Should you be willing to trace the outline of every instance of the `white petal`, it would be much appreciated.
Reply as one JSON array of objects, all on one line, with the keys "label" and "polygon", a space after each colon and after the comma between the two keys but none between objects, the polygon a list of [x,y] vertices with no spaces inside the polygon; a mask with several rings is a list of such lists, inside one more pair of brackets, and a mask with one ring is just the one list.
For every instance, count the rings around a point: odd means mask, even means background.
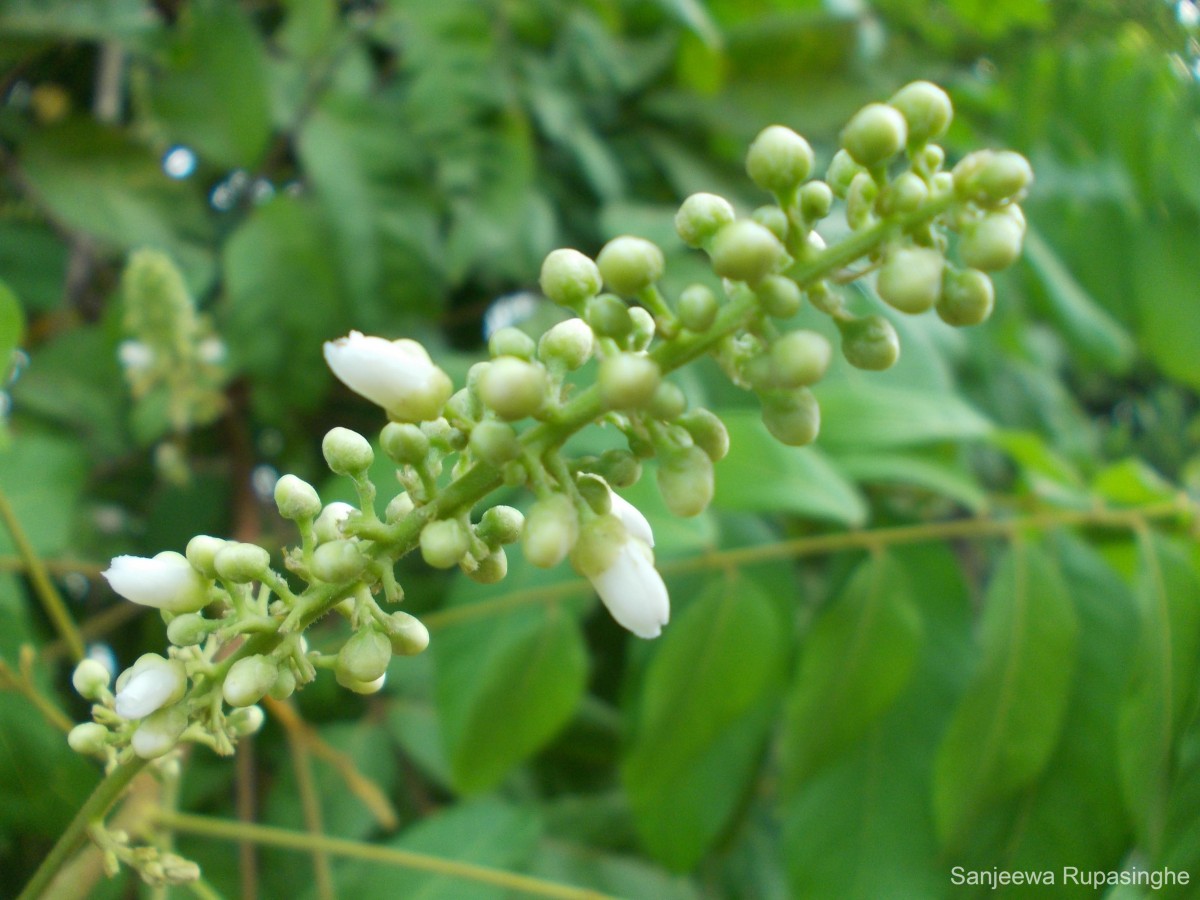
[{"label": "white petal", "polygon": [[115,697],[115,708],[118,715],[131,720],[143,718],[180,697],[186,687],[186,678],[182,665],[176,661],[148,655],[140,658]]},{"label": "white petal", "polygon": [[403,404],[411,395],[427,392],[436,370],[423,346],[412,339],[389,340],[352,331],[348,337],[324,343],[324,356],[332,372],[353,391],[386,409],[392,409]]},{"label": "white petal", "polygon": [[640,637],[648,639],[657,637],[669,619],[669,599],[665,585],[654,565],[652,552],[644,542],[636,538],[630,538],[619,549],[611,566],[590,580],[612,616],[623,627]]},{"label": "white petal", "polygon": [[152,558],[120,556],[113,559],[109,569],[102,573],[116,593],[136,604],[177,612],[191,612],[202,608],[207,601],[203,580],[183,555],[172,551],[165,551]]},{"label": "white petal", "polygon": [[644,542],[650,547],[654,547],[655,542],[650,524],[643,514],[632,504],[610,489],[611,505],[611,510],[621,521],[629,535]]}]

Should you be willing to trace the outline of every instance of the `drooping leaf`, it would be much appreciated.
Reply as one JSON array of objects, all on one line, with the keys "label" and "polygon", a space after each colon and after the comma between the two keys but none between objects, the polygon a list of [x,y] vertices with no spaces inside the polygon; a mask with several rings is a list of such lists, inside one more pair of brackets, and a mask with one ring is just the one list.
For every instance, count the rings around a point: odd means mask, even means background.
[{"label": "drooping leaf", "polygon": [[955,501],[974,513],[982,513],[989,505],[986,494],[960,464],[919,453],[870,452],[861,454],[841,453],[833,461],[835,468],[856,483],[896,485],[919,488]]},{"label": "drooping leaf", "polygon": [[1128,254],[1134,267],[1139,323],[1139,344],[1165,374],[1195,389],[1200,387],[1200,371],[1195,363],[1200,354],[1200,308],[1186,300],[1200,281],[1200,265],[1191,250],[1195,226],[1192,222],[1178,221],[1138,230],[1135,245]]},{"label": "drooping leaf", "polygon": [[853,383],[844,381],[820,387],[817,391],[822,413],[822,429],[819,441],[821,446],[831,451],[910,447],[939,442],[972,440],[987,437],[992,427],[985,417],[955,395],[868,383]]}]

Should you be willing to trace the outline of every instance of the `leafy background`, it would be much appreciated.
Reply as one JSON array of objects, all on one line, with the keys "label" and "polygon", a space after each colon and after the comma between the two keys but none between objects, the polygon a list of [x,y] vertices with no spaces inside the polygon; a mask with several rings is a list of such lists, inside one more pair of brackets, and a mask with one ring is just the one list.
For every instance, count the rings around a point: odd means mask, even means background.
[{"label": "leafy background", "polygon": [[[179,808],[469,861],[622,897],[969,897],[949,869],[1176,868],[1200,878],[1200,725],[1197,721],[1200,579],[1191,512],[1200,482],[1200,252],[1197,8],[1190,2],[906,0],[592,0],[245,0],[2,0],[0,29],[0,352],[14,349],[0,487],[89,637],[125,664],[163,642],[161,623],[121,606],[95,576],[112,554],[178,549],[196,532],[280,544],[293,539],[263,490],[280,471],[321,479],[319,437],[335,423],[374,431],[378,415],[333,383],[320,360],[320,342],[350,330],[421,337],[458,373],[481,348],[483,320],[545,322],[544,302],[529,296],[543,254],[560,245],[592,252],[621,232],[653,237],[667,250],[669,292],[705,275],[670,230],[674,206],[692,190],[720,191],[746,212],[762,201],[740,171],[740,153],[761,126],[782,121],[808,136],[826,163],[849,113],[916,77],[943,83],[959,111],[946,143],[951,160],[978,146],[1011,146],[1029,155],[1037,173],[1025,259],[998,282],[998,312],[986,326],[954,333],[929,316],[899,320],[905,357],[884,375],[836,368],[818,391],[826,424],[817,448],[795,451],[771,442],[750,405],[703,365],[683,378],[692,398],[720,410],[734,438],[712,509],[695,521],[670,520],[646,478],[629,496],[652,514],[674,602],[672,626],[653,644],[628,638],[567,571],[531,570],[514,557],[510,579],[490,589],[401,564],[410,602],[434,632],[427,655],[393,663],[385,692],[366,701],[321,682],[271,715],[234,764],[197,751],[186,760]],[[148,245],[169,252],[230,348],[229,414],[189,436],[189,483],[161,478],[152,460],[161,429],[139,421],[118,367],[120,271],[129,252]],[[25,696],[0,692],[0,868],[7,889],[22,882],[98,777]],[[34,647],[33,684],[77,721],[86,711],[67,689],[68,659],[7,536],[0,537],[0,651],[11,687],[21,646]],[[320,896],[324,858],[179,834],[178,843],[224,896]],[[359,861],[335,860],[331,875],[341,896],[494,897],[504,889]],[[79,893],[130,896],[132,883],[77,872]],[[195,151],[196,172],[173,181],[161,162],[174,145]],[[856,305],[878,304],[865,285],[850,289]]]}]

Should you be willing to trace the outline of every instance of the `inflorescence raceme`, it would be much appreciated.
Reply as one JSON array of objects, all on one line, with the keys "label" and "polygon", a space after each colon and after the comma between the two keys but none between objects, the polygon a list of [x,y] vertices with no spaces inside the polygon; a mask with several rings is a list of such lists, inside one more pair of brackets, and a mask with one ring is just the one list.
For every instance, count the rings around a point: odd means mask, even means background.
[{"label": "inflorescence raceme", "polygon": [[[182,741],[203,743],[222,755],[262,724],[261,698],[285,698],[327,668],[352,692],[371,693],[381,689],[391,657],[422,652],[430,638],[421,621],[393,607],[404,599],[393,565],[413,549],[437,569],[457,568],[481,583],[497,582],[507,574],[507,547],[517,543],[530,564],[549,568],[567,560],[588,579],[617,622],[641,638],[655,638],[670,618],[666,587],[654,566],[653,535],[645,517],[616,492],[638,481],[645,458],[657,457],[657,485],[668,510],[679,516],[699,515],[712,499],[714,466],[730,449],[721,418],[689,403],[668,373],[709,354],[735,384],[758,395],[766,428],[782,443],[799,447],[816,439],[821,416],[811,386],[822,378],[835,351],[821,332],[784,326],[807,303],[836,324],[842,356],[855,367],[880,371],[896,363],[901,345],[888,318],[851,312],[836,285],[874,271],[877,295],[900,313],[935,312],[950,325],[980,324],[993,310],[993,288],[987,272],[1009,266],[1019,254],[1025,224],[1018,204],[1033,179],[1027,160],[1008,150],[973,152],[948,172],[938,141],[952,120],[951,102],[939,87],[919,81],[853,115],[823,181],[813,178],[814,153],[804,138],[780,124],[762,130],[748,150],[746,172],[774,201],[741,218],[726,199],[701,192],[685,199],[674,221],[683,242],[706,253],[721,289],[692,284],[671,300],[660,291],[664,253],[648,240],[624,235],[607,243],[594,260],[572,249],[555,250],[544,261],[539,282],[545,296],[574,315],[535,338],[508,327],[491,335],[488,361],[475,364],[459,391],[418,342],[352,334],[325,345],[325,359],[338,379],[388,414],[377,445],[396,466],[400,490],[377,512],[377,487],[367,475],[376,453],[368,438],[342,427],[328,432],[322,446],[329,469],[353,481],[359,503],[323,503],[314,487],[290,474],[279,479],[274,495],[280,514],[296,524],[300,544],[283,552],[281,570],[262,547],[198,535],[182,554],[116,558],[104,575],[123,598],[162,610],[171,644],[166,655],[144,654],[110,686],[108,671],[90,660],[75,670],[74,687],[94,704],[93,719],[70,732],[71,746],[115,764],[128,757],[158,758]],[[562,450],[569,436],[595,422],[619,429],[627,448],[572,459]],[[311,651],[303,629],[332,609],[349,621],[349,634],[336,654]],[[526,515],[509,506],[491,506],[474,519],[475,507],[500,485],[527,488],[535,497]],[[841,199],[850,234],[828,247],[816,228]]]}]

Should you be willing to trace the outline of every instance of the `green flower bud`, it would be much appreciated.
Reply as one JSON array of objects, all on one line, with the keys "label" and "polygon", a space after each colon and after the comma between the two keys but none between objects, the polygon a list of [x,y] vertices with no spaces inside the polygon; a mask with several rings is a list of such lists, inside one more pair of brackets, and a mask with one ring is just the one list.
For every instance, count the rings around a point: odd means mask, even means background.
[{"label": "green flower bud", "polygon": [[502,548],[498,548],[491,553],[478,561],[473,568],[462,565],[464,573],[475,582],[482,584],[493,584],[499,582],[507,575],[508,568],[506,552]]},{"label": "green flower bud", "polygon": [[872,315],[863,318],[837,322],[842,338],[842,353],[850,364],[861,369],[879,371],[890,368],[898,360],[900,352],[899,338],[892,324],[884,316]]},{"label": "green flower bud", "polygon": [[601,396],[608,409],[635,409],[646,405],[652,398],[662,378],[657,363],[645,356],[623,353],[605,358],[600,367],[598,379]]},{"label": "green flower bud", "polygon": [[974,269],[958,270],[947,267],[944,273],[942,295],[937,305],[937,313],[946,323],[956,326],[968,326],[982,323],[990,316],[994,303],[994,289],[991,279],[984,273]]},{"label": "green flower bud", "polygon": [[352,476],[359,476],[369,468],[374,459],[374,453],[368,440],[360,434],[349,429],[341,427],[335,427],[326,434],[322,443],[322,451],[329,469],[336,474]]},{"label": "green flower bud", "polygon": [[860,172],[851,182],[846,201],[846,216],[847,222],[852,229],[857,230],[867,227],[875,221],[874,214],[874,206],[879,193],[879,187],[873,178],[866,172]]},{"label": "green flower bud", "polygon": [[907,124],[908,142],[914,146],[938,139],[947,132],[953,116],[953,109],[950,99],[941,88],[927,81],[917,81],[904,86],[890,99],[889,104],[902,114]]},{"label": "green flower bud", "polygon": [[886,197],[889,210],[901,214],[913,212],[922,206],[928,199],[929,189],[925,181],[913,172],[909,171],[901,174],[892,182],[887,191]]},{"label": "green flower bud", "polygon": [[945,151],[941,146],[934,144],[929,144],[921,149],[920,155],[913,160],[920,165],[927,173],[939,173],[945,161]]},{"label": "green flower bud", "polygon": [[490,420],[481,422],[472,430],[469,443],[471,451],[479,458],[496,467],[501,467],[507,462],[518,457],[522,450],[514,429],[506,423]]},{"label": "green flower bud", "polygon": [[548,330],[541,338],[538,345],[538,356],[545,363],[559,362],[569,371],[573,371],[584,365],[591,357],[594,351],[595,339],[591,327],[580,318],[573,318],[557,324]]},{"label": "green flower bud", "polygon": [[710,247],[711,259],[714,271],[720,277],[754,284],[781,267],[787,260],[787,254],[782,244],[766,227],[749,220],[739,220],[723,227],[715,236]]},{"label": "green flower bud", "polygon": [[131,737],[131,746],[135,753],[143,759],[153,759],[163,756],[175,747],[187,726],[188,721],[186,712],[178,706],[171,706],[160,710],[143,719]]},{"label": "green flower bud", "polygon": [[761,189],[783,196],[790,195],[807,179],[813,168],[814,156],[812,148],[804,138],[785,126],[773,125],[762,130],[751,144],[746,157],[746,169],[752,181]]},{"label": "green flower bud", "polygon": [[577,486],[586,503],[596,513],[602,515],[611,511],[612,504],[611,499],[612,493],[609,487],[603,479],[597,476],[589,474],[584,474],[577,478]]},{"label": "green flower bud", "polygon": [[678,301],[678,317],[685,328],[694,332],[702,332],[711,327],[718,313],[718,302],[712,291],[704,285],[694,284],[683,290]]},{"label": "green flower bud", "polygon": [[763,206],[755,209],[751,215],[751,220],[756,222],[766,228],[782,243],[786,242],[789,226],[787,215],[779,206]]},{"label": "green flower bud", "polygon": [[479,391],[483,403],[503,419],[512,421],[536,414],[541,410],[547,399],[548,381],[544,368],[538,364],[511,357],[501,357],[493,361],[480,380]]},{"label": "green flower bud", "polygon": [[392,657],[392,645],[388,637],[368,626],[359,630],[343,645],[337,656],[335,671],[341,676],[350,680],[362,682],[372,682],[385,673]]},{"label": "green flower bud", "polygon": [[700,447],[692,445],[671,453],[662,460],[657,471],[658,488],[668,509],[676,516],[689,517],[702,513],[712,500],[714,489],[713,460]]},{"label": "green flower bud", "polygon": [[111,674],[107,668],[97,660],[86,658],[77,664],[72,674],[72,686],[79,695],[85,699],[94,701],[99,699],[108,689],[111,679]]},{"label": "green flower bud", "polygon": [[451,396],[443,411],[448,423],[456,428],[467,430],[482,417],[483,408],[476,393],[468,388],[462,388]]},{"label": "green flower bud", "polygon": [[279,676],[279,666],[271,657],[256,654],[242,658],[233,663],[225,677],[222,687],[222,695],[226,703],[233,707],[243,707],[255,704],[272,688]]},{"label": "green flower bud", "polygon": [[649,412],[653,417],[663,421],[672,421],[685,411],[687,406],[687,400],[681,388],[671,382],[661,381],[649,404]]},{"label": "green flower bud", "polygon": [[318,515],[322,507],[319,496],[313,486],[293,474],[285,474],[276,483],[274,491],[274,499],[281,516],[288,520],[297,521],[311,519]]},{"label": "green flower bud", "polygon": [[800,192],[799,199],[801,213],[806,222],[813,223],[821,220],[828,216],[831,210],[834,196],[832,190],[828,184],[822,181],[814,181],[804,185]]},{"label": "green flower bud", "polygon": [[490,356],[495,357],[510,356],[528,360],[533,358],[536,348],[536,343],[534,339],[516,327],[505,327],[499,329],[491,335],[488,343]]},{"label": "green flower bud", "polygon": [[664,271],[665,263],[661,249],[650,241],[632,236],[622,236],[609,241],[599,253],[596,263],[605,284],[616,293],[634,296],[660,279]]},{"label": "green flower bud", "polygon": [[942,277],[945,261],[941,253],[933,249],[920,247],[907,247],[891,250],[878,274],[876,288],[880,297],[892,307],[905,313],[916,314],[924,312],[935,305],[941,294]]},{"label": "green flower bud", "polygon": [[257,733],[262,727],[265,722],[265,714],[257,704],[233,710],[226,718],[226,725],[235,736],[242,737]]},{"label": "green flower bud", "polygon": [[393,653],[397,655],[412,656],[421,653],[428,647],[430,639],[428,630],[420,620],[406,612],[398,611],[391,614],[383,624]]},{"label": "green flower bud", "polygon": [[373,681],[361,681],[351,678],[335,668],[335,676],[338,684],[355,693],[362,695],[371,695],[379,692],[383,687],[386,681],[386,673]]},{"label": "green flower bud", "polygon": [[721,197],[710,193],[696,193],[688,197],[680,207],[675,217],[675,228],[686,245],[695,248],[699,248],[710,240],[721,227],[734,221],[736,213],[728,201]]},{"label": "green flower bud", "polygon": [[393,524],[400,521],[408,516],[415,508],[415,504],[410,495],[406,492],[401,492],[392,498],[385,510],[385,519],[388,523]]},{"label": "green flower bud", "polygon": [[391,422],[382,429],[380,436],[381,447],[390,459],[400,465],[408,464],[413,465],[421,463],[427,459],[430,449],[429,437],[417,425]]},{"label": "green flower bud", "polygon": [[839,150],[834,156],[827,171],[826,180],[834,194],[838,197],[843,199],[847,196],[851,183],[857,175],[863,172],[862,167],[844,150]]},{"label": "green flower bud", "polygon": [[633,326],[629,343],[630,349],[635,352],[643,352],[649,347],[656,333],[656,323],[652,314],[644,308],[639,306],[629,308],[630,319]]},{"label": "green flower bud", "polygon": [[536,502],[530,509],[522,534],[522,547],[525,557],[531,564],[544,568],[550,568],[560,563],[568,554],[578,538],[579,530],[578,514],[569,498],[559,493]]},{"label": "green flower bud", "polygon": [[722,420],[708,409],[699,408],[688,411],[676,421],[691,435],[696,445],[714,462],[718,462],[728,454],[730,441],[727,429]]},{"label": "green flower bud", "polygon": [[951,173],[947,172],[938,172],[931,179],[929,184],[930,190],[930,198],[934,201],[940,200],[953,194],[954,190],[954,179]]},{"label": "green flower bud", "polygon": [[1030,164],[1021,154],[1011,151],[998,151],[984,150],[969,154],[956,165],[953,171],[954,187],[959,196],[987,205],[998,205],[1007,201],[1020,198],[1032,182],[1033,174]]},{"label": "green flower bud", "polygon": [[167,627],[167,639],[174,645],[180,647],[194,646],[203,642],[213,630],[220,627],[220,623],[209,620],[197,613],[187,613],[175,617]]},{"label": "green flower bud", "polygon": [[272,685],[268,692],[269,696],[277,700],[283,700],[288,698],[295,692],[297,685],[295,674],[288,666],[281,666],[276,680]]},{"label": "green flower bud", "polygon": [[597,264],[578,251],[571,249],[559,249],[550,253],[543,262],[540,277],[540,284],[543,294],[552,301],[570,308],[577,309],[600,291],[602,280]]},{"label": "green flower bud", "polygon": [[590,578],[596,576],[612,567],[622,546],[629,540],[627,529],[616,515],[610,514],[598,517],[588,522],[581,531],[579,538],[571,552],[571,562],[574,569],[580,574]]},{"label": "green flower bud", "polygon": [[109,730],[96,722],[86,722],[74,726],[67,735],[68,743],[72,750],[80,754],[105,758],[109,735]]},{"label": "green flower bud", "polygon": [[207,578],[212,579],[216,577],[215,560],[216,553],[228,542],[222,539],[205,535],[197,535],[190,540],[185,550],[185,555],[189,563],[198,571]]},{"label": "green flower bud", "polygon": [[893,156],[904,148],[908,137],[907,124],[903,115],[893,107],[879,103],[871,103],[859,110],[851,119],[840,134],[840,141],[842,146],[858,164],[866,168],[871,168],[887,162]]},{"label": "green flower bud", "polygon": [[797,330],[781,335],[770,347],[770,365],[774,383],[783,388],[805,387],[814,384],[824,376],[832,357],[832,348],[829,341],[820,333],[808,330]]},{"label": "green flower bud", "polygon": [[477,536],[491,547],[504,544],[510,544],[520,539],[524,523],[524,517],[521,512],[511,506],[499,505],[485,511],[476,529]]},{"label": "green flower bud", "polygon": [[815,396],[806,388],[800,388],[790,391],[773,391],[762,396],[762,420],[769,431],[776,439],[788,446],[804,446],[813,442],[819,433],[820,423],[820,412]]},{"label": "green flower bud", "polygon": [[986,214],[977,221],[967,223],[963,228],[958,247],[959,255],[966,266],[985,271],[994,271],[1006,268],[1014,263],[1020,256],[1024,233],[1023,220],[1005,210]]},{"label": "green flower bud", "polygon": [[213,562],[217,573],[224,580],[234,583],[248,583],[262,578],[269,568],[270,558],[268,551],[263,548],[253,544],[229,541],[217,553]]},{"label": "green flower bud", "polygon": [[795,282],[783,275],[770,275],[758,282],[753,288],[764,312],[775,318],[786,319],[791,317],[799,311],[803,299],[802,292]]},{"label": "green flower bud", "polygon": [[325,507],[314,523],[313,529],[315,537],[321,542],[337,540],[342,537],[341,527],[350,515],[358,511],[348,503],[336,500]]},{"label": "green flower bud", "polygon": [[635,455],[627,450],[614,448],[606,451],[602,454],[596,467],[597,473],[611,485],[617,487],[628,487],[634,484],[641,478],[641,464]]},{"label": "green flower bud", "polygon": [[358,577],[364,570],[368,561],[366,556],[361,552],[357,541],[349,539],[336,539],[319,544],[313,552],[310,569],[313,576],[319,580],[334,584],[348,582]]},{"label": "green flower bud", "polygon": [[458,519],[444,519],[430,522],[423,529],[420,536],[420,548],[423,557],[428,564],[436,568],[445,569],[455,566],[468,551],[470,544],[469,535],[465,526]]},{"label": "green flower bud", "polygon": [[624,301],[612,294],[604,294],[593,298],[588,302],[585,315],[589,325],[598,336],[620,339],[629,334],[633,329],[633,322],[628,308]]}]

